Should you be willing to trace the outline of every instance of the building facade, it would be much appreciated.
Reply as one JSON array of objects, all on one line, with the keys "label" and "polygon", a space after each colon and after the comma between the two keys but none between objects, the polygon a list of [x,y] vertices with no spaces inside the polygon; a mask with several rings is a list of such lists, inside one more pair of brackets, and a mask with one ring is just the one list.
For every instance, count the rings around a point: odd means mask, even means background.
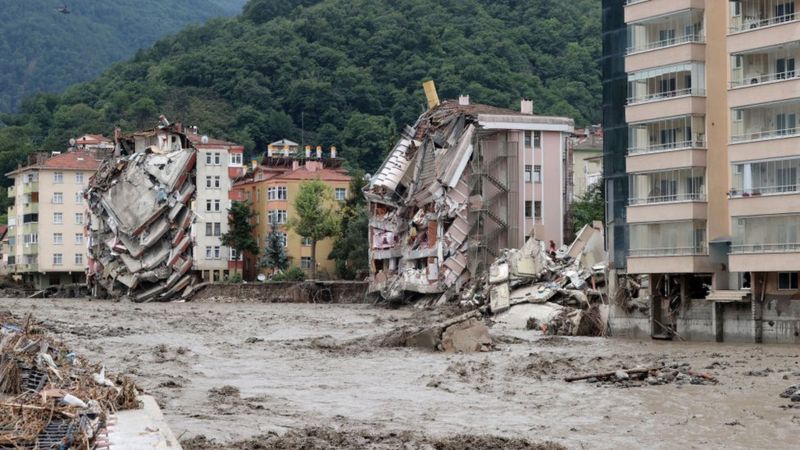
[{"label": "building facade", "polygon": [[571,201],[578,199],[585,195],[589,188],[601,182],[603,173],[603,134],[602,127],[598,125],[594,125],[590,127],[582,129],[576,129],[575,133],[571,139],[573,173],[573,184]]},{"label": "building facade", "polygon": [[230,206],[230,193],[233,182],[244,175],[245,169],[243,161],[244,147],[233,143],[211,138],[199,134],[196,128],[192,128],[186,135],[198,152],[196,167],[197,190],[195,204],[196,219],[192,226],[193,248],[193,269],[206,281],[223,281],[229,277],[231,261],[239,258],[231,253],[230,249],[222,245],[221,236],[228,232],[228,210]]},{"label": "building facade", "polygon": [[623,9],[628,36],[625,63],[629,91],[624,115],[629,129],[626,162],[629,184],[627,222],[629,229],[627,273],[649,275],[653,302],[652,318],[658,325],[654,335],[675,331],[676,297],[684,303],[701,297],[713,306],[717,339],[724,339],[723,318],[746,311],[750,337],[755,341],[798,341],[800,309],[797,282],[800,266],[800,133],[796,120],[800,109],[800,80],[794,64],[800,48],[800,28],[794,0],[629,0]]},{"label": "building facade", "polygon": [[8,208],[8,253],[3,257],[8,273],[19,276],[25,282],[39,288],[63,284],[85,284],[86,255],[87,243],[86,235],[87,209],[83,195],[90,177],[95,173],[99,166],[97,153],[79,150],[50,155],[35,155],[29,164],[5,175],[14,180],[14,185],[8,188],[8,196],[13,199],[13,205]]},{"label": "building facade", "polygon": [[[287,223],[295,214],[294,203],[302,183],[313,180],[320,180],[331,188],[336,206],[342,203],[349,197],[351,178],[342,166],[342,160],[335,157],[337,151],[333,146],[326,155],[320,146],[313,153],[311,147],[307,146],[302,155],[295,150],[284,152],[283,147],[278,151],[268,150],[268,156],[259,164],[255,164],[244,178],[234,184],[231,198],[237,201],[248,201],[256,214],[254,218],[255,232],[261,253],[257,258],[246,257],[242,265],[246,279],[253,279],[259,274],[270,275],[269,270],[261,267],[260,261],[272,230],[272,223],[276,222],[284,242],[287,256],[291,265],[310,272],[312,268],[311,242],[287,227]],[[318,277],[331,278],[335,276],[335,262],[327,258],[333,247],[334,239],[330,238],[317,242],[316,265]]]}]

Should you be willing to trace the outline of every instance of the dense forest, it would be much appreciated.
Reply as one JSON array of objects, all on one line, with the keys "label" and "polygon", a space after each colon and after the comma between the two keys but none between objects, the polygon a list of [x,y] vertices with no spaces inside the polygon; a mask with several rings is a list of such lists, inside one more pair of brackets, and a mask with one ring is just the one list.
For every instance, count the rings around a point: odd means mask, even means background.
[{"label": "dense forest", "polygon": [[151,49],[140,51],[129,61],[115,65],[93,82],[76,85],[59,95],[43,94],[24,100],[20,114],[1,117],[7,127],[0,130],[0,169],[7,170],[29,150],[62,150],[69,138],[86,132],[110,134],[116,122],[126,131],[152,125],[162,112],[171,120],[199,126],[201,132],[243,143],[251,153],[263,151],[265,144],[283,137],[312,144],[339,145],[350,166],[374,171],[402,126],[413,122],[424,107],[422,80],[435,79],[442,99],[468,93],[475,102],[517,108],[522,97],[534,98],[537,113],[571,116],[579,125],[600,121],[600,2],[596,0],[322,0],[251,0],[237,18],[215,19],[202,26],[190,26],[175,36],[159,40]]},{"label": "dense forest", "polygon": [[210,18],[235,15],[240,12],[246,0],[121,0],[107,1],[85,0],[0,0],[0,98],[0,111],[8,112],[16,109],[22,97],[39,92],[59,92],[70,85],[94,78],[111,65],[133,55],[137,49],[148,47],[165,35],[174,35],[188,24],[204,22]]}]

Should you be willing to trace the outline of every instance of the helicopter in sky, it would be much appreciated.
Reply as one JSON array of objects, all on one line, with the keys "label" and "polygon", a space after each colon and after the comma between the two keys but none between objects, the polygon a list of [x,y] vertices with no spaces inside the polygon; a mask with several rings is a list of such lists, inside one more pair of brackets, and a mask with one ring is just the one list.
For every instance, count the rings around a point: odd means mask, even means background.
[{"label": "helicopter in sky", "polygon": [[57,8],[56,9],[57,12],[64,14],[71,14],[71,12],[67,4],[65,2],[61,7]]}]

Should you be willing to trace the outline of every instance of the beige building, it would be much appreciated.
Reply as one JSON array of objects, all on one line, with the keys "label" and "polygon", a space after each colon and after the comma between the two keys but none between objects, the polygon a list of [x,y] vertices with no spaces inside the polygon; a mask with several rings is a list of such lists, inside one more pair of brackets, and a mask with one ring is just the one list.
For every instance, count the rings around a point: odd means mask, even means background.
[{"label": "beige building", "polygon": [[[714,315],[722,314],[722,305],[734,303],[744,306],[753,320],[752,336],[758,342],[773,332],[779,337],[783,331],[769,329],[762,317],[777,304],[786,316],[800,311],[793,300],[798,294],[798,273],[800,269],[800,132],[797,121],[800,110],[800,79],[795,65],[800,49],[800,16],[795,15],[796,0],[631,0],[624,6],[629,42],[624,66],[628,76],[628,98],[625,114],[629,130],[627,170],[630,177],[627,216],[629,228],[628,273],[649,274],[653,295],[665,301],[653,303],[652,319],[668,328],[675,310],[674,297],[686,299],[710,289],[706,299],[716,302]],[[798,330],[800,321],[782,324]],[[740,308],[734,304],[728,310]]]},{"label": "beige building", "polygon": [[572,202],[584,196],[590,187],[602,181],[603,165],[603,139],[602,128],[596,124],[588,128],[576,129],[574,134],[571,138],[572,156]]},{"label": "beige building", "polygon": [[24,281],[40,288],[62,284],[84,283],[87,259],[85,227],[87,206],[83,197],[83,192],[92,176],[100,165],[95,153],[78,150],[60,154],[40,154],[33,157],[30,165],[18,169],[5,175],[14,179],[14,185],[8,188],[8,195],[15,201],[8,211],[8,253],[4,255],[4,262],[9,273],[19,276]]}]

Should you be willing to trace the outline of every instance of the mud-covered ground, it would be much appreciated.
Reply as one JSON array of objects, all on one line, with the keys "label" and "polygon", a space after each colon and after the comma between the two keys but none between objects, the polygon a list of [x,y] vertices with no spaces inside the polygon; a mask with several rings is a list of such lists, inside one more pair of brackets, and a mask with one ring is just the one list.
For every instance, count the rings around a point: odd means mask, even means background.
[{"label": "mud-covered ground", "polygon": [[[104,361],[109,371],[133,373],[139,386],[157,398],[170,425],[187,450],[278,448],[544,448],[796,448],[800,425],[800,409],[784,409],[789,401],[778,396],[789,385],[800,383],[800,347],[640,341],[608,339],[543,337],[528,331],[491,328],[499,349],[488,353],[450,355],[405,348],[388,348],[378,345],[386,334],[405,325],[420,323],[428,313],[415,310],[389,310],[357,305],[221,304],[217,303],[137,304],[75,300],[32,300],[0,299],[0,306],[20,315],[34,313],[77,350],[96,361]],[[612,384],[563,381],[564,376],[662,364],[671,365],[689,364],[693,369],[717,376],[718,385],[668,384],[625,388]]]}]

